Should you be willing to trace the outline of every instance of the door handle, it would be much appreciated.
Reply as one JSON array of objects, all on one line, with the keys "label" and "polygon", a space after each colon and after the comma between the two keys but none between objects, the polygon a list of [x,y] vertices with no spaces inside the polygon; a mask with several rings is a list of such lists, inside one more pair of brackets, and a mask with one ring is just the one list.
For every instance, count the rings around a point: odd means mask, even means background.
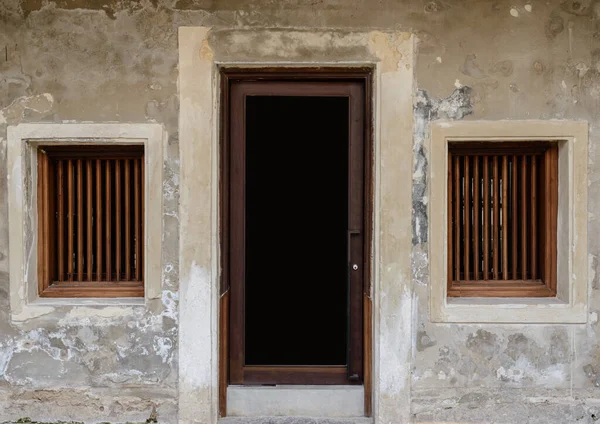
[{"label": "door handle", "polygon": [[[351,256],[351,240],[352,236],[356,235],[360,235],[360,230],[353,230],[349,229],[347,232],[347,258],[348,264],[350,264],[352,259]],[[358,267],[356,264],[355,265]]]}]

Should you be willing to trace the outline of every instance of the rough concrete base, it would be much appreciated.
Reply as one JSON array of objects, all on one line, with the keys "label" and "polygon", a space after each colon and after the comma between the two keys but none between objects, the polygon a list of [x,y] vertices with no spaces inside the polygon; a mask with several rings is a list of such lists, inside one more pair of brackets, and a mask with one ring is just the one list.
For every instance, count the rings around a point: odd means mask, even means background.
[{"label": "rough concrete base", "polygon": [[222,418],[219,420],[219,424],[373,424],[372,418],[342,418],[338,419],[334,418],[308,417],[285,417],[232,417]]},{"label": "rough concrete base", "polygon": [[504,424],[564,424],[568,423],[587,424],[598,423],[600,419],[600,398],[596,391],[546,390],[538,388],[521,389],[517,388],[468,390],[462,389],[442,388],[438,389],[413,391],[411,422],[432,424],[442,423],[481,424],[485,423]]},{"label": "rough concrete base", "polygon": [[33,422],[37,421],[41,422],[74,421],[88,424],[106,422],[116,423],[125,422],[140,422],[144,423],[155,418],[161,423],[172,424],[177,423],[177,409],[176,394],[174,390],[164,390],[140,388],[122,389],[82,389],[65,388],[61,389],[29,390],[26,389],[6,391],[0,388],[0,422],[16,422],[20,419],[28,418]]}]

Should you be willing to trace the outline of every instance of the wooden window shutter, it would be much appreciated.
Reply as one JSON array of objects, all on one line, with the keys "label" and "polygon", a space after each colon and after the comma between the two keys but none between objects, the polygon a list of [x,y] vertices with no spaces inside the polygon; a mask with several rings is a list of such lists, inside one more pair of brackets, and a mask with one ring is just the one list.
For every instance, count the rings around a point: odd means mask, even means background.
[{"label": "wooden window shutter", "polygon": [[449,144],[448,172],[448,297],[550,297],[556,295],[557,225],[558,195],[558,147],[556,143],[544,142],[458,142]]},{"label": "wooden window shutter", "polygon": [[66,146],[46,146],[38,148],[38,283],[40,297],[140,297],[144,295],[143,273],[144,203],[144,146],[92,146],[70,145]]}]

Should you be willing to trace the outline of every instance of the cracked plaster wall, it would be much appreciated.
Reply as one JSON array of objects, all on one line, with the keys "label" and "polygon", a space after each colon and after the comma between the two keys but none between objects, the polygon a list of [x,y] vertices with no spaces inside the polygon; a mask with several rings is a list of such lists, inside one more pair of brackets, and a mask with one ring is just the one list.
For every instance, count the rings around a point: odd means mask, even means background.
[{"label": "cracked plaster wall", "polygon": [[[598,315],[600,238],[597,211],[600,204],[599,138],[595,136],[600,114],[600,2],[589,0],[518,1],[400,0],[260,0],[249,2],[238,0],[1,0],[0,5],[0,170],[6,167],[6,126],[24,122],[96,121],[157,122],[164,125],[170,137],[165,162],[163,276],[163,296],[146,307],[133,307],[105,317],[90,318],[85,308],[60,308],[41,318],[13,326],[8,319],[7,219],[0,219],[0,420],[20,417],[102,420],[146,420],[155,405],[162,423],[176,421],[178,250],[178,161],[177,30],[179,26],[212,26],[216,28],[317,27],[352,29],[391,29],[415,32],[419,38],[416,71],[413,197],[413,256],[414,320],[412,378],[412,418],[419,422],[489,422],[492,415],[496,422],[595,422],[600,414],[600,352]],[[427,220],[427,140],[430,121],[438,119],[584,119],[590,122],[589,171],[589,198],[590,320],[586,325],[439,325],[428,321]],[[6,177],[0,178],[0,216],[7,217]],[[216,31],[210,42],[225,46],[236,41],[221,39]],[[310,59],[312,53],[297,46],[297,57]],[[257,30],[257,43],[270,44]]]}]

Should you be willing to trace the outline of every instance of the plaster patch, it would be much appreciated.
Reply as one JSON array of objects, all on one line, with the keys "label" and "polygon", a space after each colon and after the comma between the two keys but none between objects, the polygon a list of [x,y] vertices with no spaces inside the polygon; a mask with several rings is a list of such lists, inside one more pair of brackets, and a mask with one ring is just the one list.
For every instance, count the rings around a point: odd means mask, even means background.
[{"label": "plaster patch", "polygon": [[478,79],[485,78],[486,76],[485,72],[481,68],[477,62],[477,58],[476,54],[470,54],[465,57],[463,64],[459,68],[462,74]]},{"label": "plaster patch", "polygon": [[173,343],[171,339],[163,337],[155,336],[154,338],[154,342],[153,346],[156,354],[161,357],[163,363],[167,363],[171,364],[172,360],[172,355],[171,355],[173,347]]},{"label": "plaster patch", "polygon": [[161,298],[162,303],[165,308],[161,315],[172,319],[176,321],[178,320],[178,313],[177,308],[179,297],[178,292],[167,290],[163,290]]},{"label": "plaster patch", "polygon": [[192,261],[188,276],[181,276],[184,280],[181,285],[182,299],[187,305],[181,308],[181,319],[182,325],[192,325],[196,330],[188,332],[197,336],[180,339],[180,349],[191,354],[180,358],[180,374],[184,382],[195,388],[209,388],[212,382],[211,367],[210,363],[206,363],[201,359],[212,357],[211,337],[212,329],[211,309],[210,305],[211,299],[211,276],[210,271]]},{"label": "plaster patch", "polygon": [[506,381],[519,382],[523,378],[523,374],[521,370],[517,369],[506,369],[502,366],[496,370],[496,377],[501,380]]},{"label": "plaster patch", "polygon": [[14,351],[14,343],[12,339],[10,339],[3,343],[0,341],[0,378],[5,374],[8,364],[11,358]]},{"label": "plaster patch", "polygon": [[596,270],[598,265],[596,257],[596,255],[590,254],[588,254],[588,279],[591,285],[591,287],[597,289],[598,287],[598,283],[596,280]]},{"label": "plaster patch", "polygon": [[[12,311],[11,318],[13,322],[24,322],[38,317],[45,316],[51,314],[55,311],[55,308],[50,306],[45,307],[37,305],[35,309],[26,307],[19,311],[16,310]],[[19,289],[19,297],[24,300],[24,289]]]},{"label": "plaster patch", "polygon": [[23,119],[25,111],[28,110],[38,114],[43,115],[51,111],[54,105],[54,98],[49,92],[32,96],[24,96],[16,98],[12,103],[1,111],[2,121],[0,123],[17,124]]},{"label": "plaster patch", "polygon": [[511,16],[515,17],[519,17],[519,13],[517,9],[515,8],[511,8],[510,11]]},{"label": "plaster patch", "polygon": [[532,5],[530,4],[526,4],[524,7],[524,9],[528,12],[532,12]]},{"label": "plaster patch", "polygon": [[211,61],[213,58],[214,54],[211,48],[207,39],[204,39],[201,46],[200,51],[200,58],[203,60]]},{"label": "plaster patch", "polygon": [[109,326],[114,325],[115,321],[122,318],[131,318],[135,315],[135,311],[133,307],[116,307],[105,306],[96,308],[88,307],[75,307],[69,310],[65,316],[58,321],[58,325],[65,327],[75,325],[79,326],[84,325],[105,326]]},{"label": "plaster patch", "polygon": [[[394,309],[387,312],[389,317],[402,316],[401,320],[393,319],[394,324],[401,321],[403,328],[389,328],[388,321],[385,317],[381,319],[381,336],[379,349],[381,356],[380,363],[386,364],[386,370],[380,374],[380,384],[382,395],[394,397],[399,396],[404,389],[406,380],[403,376],[410,372],[410,360],[412,345],[404,342],[405,337],[411,333],[411,325],[412,319],[411,315],[413,298],[410,292],[403,282],[398,282],[398,286],[405,287],[400,298],[399,302],[385,301],[391,309],[392,304],[396,305]],[[385,293],[382,293],[382,304],[384,301]]]},{"label": "plaster patch", "polygon": [[577,70],[579,78],[583,78],[586,74],[590,68],[589,67],[585,62],[579,62],[575,67],[576,71]]},{"label": "plaster patch", "polygon": [[382,58],[382,72],[394,72],[400,69],[404,55],[400,48],[406,43],[398,43],[397,36],[381,32],[374,32],[370,34],[369,41],[369,48],[374,52],[377,57]]}]

